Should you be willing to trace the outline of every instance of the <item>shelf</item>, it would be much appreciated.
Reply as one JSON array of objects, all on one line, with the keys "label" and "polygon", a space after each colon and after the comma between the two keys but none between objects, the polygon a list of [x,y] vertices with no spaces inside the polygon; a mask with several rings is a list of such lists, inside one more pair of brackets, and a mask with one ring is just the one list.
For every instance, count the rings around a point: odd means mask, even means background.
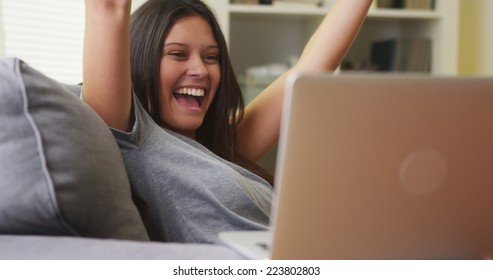
[{"label": "shelf", "polygon": [[[321,8],[309,7],[294,8],[288,7],[277,7],[266,5],[231,4],[229,7],[229,11],[231,15],[245,16],[249,16],[249,15],[257,17],[262,16],[284,16],[303,17],[324,16],[328,11],[330,7],[319,7]],[[368,18],[376,18],[383,19],[381,18],[398,19],[428,19],[433,20],[438,19],[442,16],[438,12],[434,11],[406,10],[400,9],[371,9],[368,15]]]},{"label": "shelf", "polygon": [[373,9],[369,11],[368,18],[374,18],[405,19],[427,19],[434,20],[442,18],[439,12],[433,11],[408,10],[398,9]]},{"label": "shelf", "polygon": [[[322,7],[296,7],[261,5],[235,4],[228,0],[202,0],[207,2],[215,8],[223,28],[230,50],[235,69],[239,73],[244,72],[247,67],[285,61],[287,58],[299,55],[309,37],[332,6],[335,0],[324,0]],[[430,38],[432,45],[431,74],[448,75],[453,75],[457,74],[458,30],[459,0],[435,0],[434,10],[423,10],[380,8],[371,7],[365,23],[346,56],[353,61],[364,63],[368,61],[372,43],[379,40],[385,40],[391,38]]]},{"label": "shelf", "polygon": [[294,9],[290,7],[276,7],[268,5],[259,5],[231,4],[229,10],[231,14],[240,15],[253,15],[257,16],[262,15],[283,15],[304,16],[318,16],[326,14],[329,8],[321,8],[303,7]]}]

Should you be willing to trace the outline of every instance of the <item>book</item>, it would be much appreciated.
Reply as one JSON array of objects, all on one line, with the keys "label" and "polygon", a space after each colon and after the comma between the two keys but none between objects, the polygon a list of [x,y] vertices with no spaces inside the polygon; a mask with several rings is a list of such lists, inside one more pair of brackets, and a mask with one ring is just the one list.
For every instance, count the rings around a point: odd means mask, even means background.
[{"label": "book", "polygon": [[259,0],[231,0],[231,3],[236,4],[248,4],[255,5],[260,4]]},{"label": "book", "polygon": [[426,10],[432,10],[434,6],[434,0],[376,0],[377,4],[377,8],[390,8],[405,9]]},{"label": "book", "polygon": [[397,53],[399,49],[399,41],[392,39],[389,40],[377,41],[372,44],[371,49],[371,53],[370,58],[371,64],[375,66],[377,71],[393,71],[396,69],[396,65],[398,57]]},{"label": "book", "polygon": [[430,39],[424,38],[418,38],[414,39],[390,39],[373,42],[371,47],[370,56],[371,64],[375,67],[377,71],[389,71],[408,72],[427,73],[431,72],[431,58],[432,44]]},{"label": "book", "polygon": [[403,6],[403,0],[376,0],[377,4],[377,8],[385,8],[383,9],[390,8],[402,8]]},{"label": "book", "polygon": [[403,8],[407,9],[426,10],[432,10],[434,5],[433,0],[405,0]]}]

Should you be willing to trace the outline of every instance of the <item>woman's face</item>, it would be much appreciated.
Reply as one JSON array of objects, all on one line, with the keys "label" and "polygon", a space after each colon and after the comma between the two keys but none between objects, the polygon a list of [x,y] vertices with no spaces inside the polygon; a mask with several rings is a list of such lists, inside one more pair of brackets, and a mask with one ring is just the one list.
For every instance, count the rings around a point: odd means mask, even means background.
[{"label": "woman's face", "polygon": [[211,28],[207,21],[197,15],[181,18],[173,25],[164,41],[163,53],[160,65],[160,99],[161,121],[170,129],[195,140],[195,132],[201,125],[208,109],[214,98],[220,82],[220,49],[215,39]]}]

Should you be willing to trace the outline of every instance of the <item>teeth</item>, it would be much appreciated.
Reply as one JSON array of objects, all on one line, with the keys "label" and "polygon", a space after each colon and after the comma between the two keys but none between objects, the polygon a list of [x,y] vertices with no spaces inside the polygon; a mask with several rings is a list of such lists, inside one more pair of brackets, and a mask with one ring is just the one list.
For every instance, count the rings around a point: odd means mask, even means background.
[{"label": "teeth", "polygon": [[205,95],[205,91],[203,89],[189,88],[182,88],[175,90],[175,93],[188,95],[195,96],[203,96]]}]

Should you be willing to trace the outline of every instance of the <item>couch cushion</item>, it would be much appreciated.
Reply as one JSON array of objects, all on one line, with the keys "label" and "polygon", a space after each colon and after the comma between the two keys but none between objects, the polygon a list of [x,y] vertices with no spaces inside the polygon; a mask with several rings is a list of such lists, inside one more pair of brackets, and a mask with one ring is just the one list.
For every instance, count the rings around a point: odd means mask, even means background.
[{"label": "couch cushion", "polygon": [[[229,248],[221,245],[199,244],[167,243],[159,242],[143,242],[123,240],[113,240],[90,238],[79,238],[69,237],[0,235],[0,264],[2,260],[190,260],[236,260],[245,258],[236,252]],[[62,275],[68,278],[73,278],[68,275],[65,269]],[[120,279],[116,275],[112,275],[112,279]],[[140,279],[148,279],[141,275]],[[123,279],[132,279],[128,276]],[[3,269],[1,275],[5,275]],[[167,279],[165,274],[163,279]],[[53,277],[57,279],[63,277]],[[58,265],[56,261],[54,265]]]},{"label": "couch cushion", "polygon": [[94,111],[73,94],[73,89],[46,77],[18,59],[5,59],[0,61],[0,233],[46,235],[70,235],[91,237],[142,240],[148,240],[144,225],[132,200],[129,182],[117,144],[109,129]]}]

